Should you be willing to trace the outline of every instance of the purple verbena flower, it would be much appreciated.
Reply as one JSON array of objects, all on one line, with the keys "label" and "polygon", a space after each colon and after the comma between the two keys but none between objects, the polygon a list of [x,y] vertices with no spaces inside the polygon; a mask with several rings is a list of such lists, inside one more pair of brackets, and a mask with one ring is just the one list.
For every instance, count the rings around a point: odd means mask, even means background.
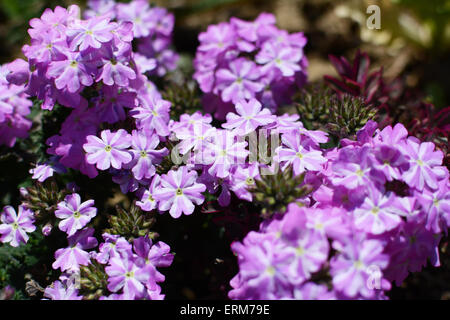
[{"label": "purple verbena flower", "polygon": [[0,241],[3,243],[10,243],[11,246],[16,247],[20,245],[20,243],[27,243],[29,237],[26,233],[34,232],[36,228],[34,224],[34,216],[33,212],[24,206],[20,204],[17,214],[13,207],[9,206],[5,206],[1,214],[0,220],[3,224],[0,224],[0,235],[1,233]]},{"label": "purple verbena flower", "polygon": [[96,216],[97,210],[94,206],[94,200],[89,200],[82,203],[80,196],[76,193],[66,196],[63,202],[58,203],[58,208],[55,212],[56,217],[63,220],[59,224],[59,228],[70,236],[74,235],[77,231],[83,228],[92,218]]},{"label": "purple verbena flower", "polygon": [[179,218],[183,213],[187,215],[192,214],[195,208],[194,203],[198,205],[204,202],[204,197],[201,193],[206,190],[206,186],[200,183],[196,183],[197,175],[196,171],[189,171],[188,166],[182,166],[175,171],[173,169],[161,177],[160,187],[155,192],[153,197],[158,201],[159,210],[164,211],[168,211],[173,218]]},{"label": "purple verbena flower", "polygon": [[90,164],[96,164],[97,168],[101,170],[105,170],[111,167],[111,166],[116,169],[121,169],[123,164],[129,163],[132,159],[131,154],[126,149],[130,146],[131,142],[130,136],[124,129],[120,129],[114,133],[109,130],[103,130],[101,133],[101,139],[96,136],[92,135],[87,136],[87,142],[82,146],[86,153],[86,161]]}]

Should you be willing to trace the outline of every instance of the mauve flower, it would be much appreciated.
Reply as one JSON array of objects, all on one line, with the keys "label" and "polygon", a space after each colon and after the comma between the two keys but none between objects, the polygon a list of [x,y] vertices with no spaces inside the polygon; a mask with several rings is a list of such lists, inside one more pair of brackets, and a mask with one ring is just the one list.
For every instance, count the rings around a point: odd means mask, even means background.
[{"label": "mauve flower", "polygon": [[195,125],[202,123],[205,124],[209,124],[212,122],[212,118],[210,114],[206,114],[204,115],[199,111],[194,112],[196,113],[190,114],[184,114],[180,115],[180,119],[176,122],[172,120],[170,122],[170,130],[176,132],[180,130],[187,130],[191,131]]},{"label": "mauve flower", "polygon": [[211,55],[216,54],[228,49],[229,47],[233,45],[236,36],[234,30],[229,24],[225,23],[221,23],[217,25],[212,25],[208,26],[207,31],[200,33],[199,38],[200,44],[197,50],[210,53]]},{"label": "mauve flower", "polygon": [[141,197],[141,201],[136,201],[136,205],[140,207],[143,211],[150,211],[154,210],[157,206],[157,202],[154,197],[154,195],[159,186],[161,179],[161,177],[157,174],[155,175],[154,175],[150,184],[149,188],[144,191]]},{"label": "mauve flower", "polygon": [[389,181],[391,181],[394,179],[401,180],[402,171],[407,170],[408,166],[408,162],[404,156],[395,146],[380,145],[376,147],[373,153],[374,160],[373,163],[373,168],[383,173],[384,177]]},{"label": "mauve flower", "polygon": [[236,135],[226,130],[217,130],[217,133],[213,143],[207,143],[203,155],[204,162],[210,165],[208,172],[211,175],[220,178],[224,178],[228,176],[233,167],[239,164],[243,164],[249,153],[246,149],[247,144],[245,141],[241,142],[235,142]]},{"label": "mauve flower", "polygon": [[372,186],[368,186],[368,194],[362,205],[354,210],[354,223],[357,229],[363,230],[368,233],[378,235],[398,227],[402,220],[399,216],[395,214],[395,209],[391,210],[392,204],[395,200],[395,195],[391,193],[390,195],[384,195],[376,188]]},{"label": "mauve flower", "polygon": [[438,188],[435,192],[431,192],[425,189],[423,192],[417,192],[417,197],[418,201],[421,205],[426,214],[426,228],[437,234],[447,230],[450,226],[450,184],[448,179],[442,179],[438,184]]},{"label": "mauve flower", "polygon": [[105,170],[111,167],[111,166],[116,169],[121,169],[122,165],[129,163],[132,159],[132,157],[128,151],[124,151],[130,146],[130,136],[124,129],[120,129],[114,133],[109,130],[103,130],[101,133],[101,139],[96,136],[92,135],[87,136],[87,142],[82,146],[86,153],[86,161],[90,164],[96,164],[97,168],[101,170]]},{"label": "mauve flower", "polygon": [[374,183],[370,174],[371,169],[370,150],[369,146],[358,147],[354,148],[350,146],[339,150],[339,156],[337,160],[332,163],[332,170],[334,175],[331,178],[332,183],[336,185],[342,185],[349,189],[355,189],[358,187],[365,187]]},{"label": "mauve flower", "polygon": [[323,285],[319,285],[313,282],[307,282],[298,287],[294,289],[293,299],[298,300],[335,300],[336,298],[334,292],[328,290],[327,286]]},{"label": "mauve flower", "polygon": [[48,298],[52,300],[82,300],[83,296],[78,295],[78,289],[73,286],[66,287],[61,281],[55,281],[49,286],[44,290],[44,297]]},{"label": "mauve flower", "polygon": [[170,133],[168,126],[169,121],[170,117],[169,113],[171,105],[171,103],[165,100],[161,99],[157,97],[153,97],[146,95],[140,99],[141,104],[137,107],[133,108],[131,114],[136,119],[138,129],[143,129],[149,131],[154,130],[158,135],[163,136],[168,136]]},{"label": "mauve flower", "polygon": [[228,64],[228,68],[219,69],[216,73],[216,90],[221,90],[221,96],[223,101],[236,103],[240,100],[245,99],[250,99],[254,97],[255,93],[261,91],[264,85],[257,81],[259,77],[259,70],[255,63],[244,58],[239,58]]},{"label": "mauve flower", "polygon": [[302,69],[299,63],[303,56],[302,50],[288,46],[271,42],[266,42],[263,46],[261,51],[257,54],[256,58],[256,62],[263,65],[261,70],[266,73],[272,69],[277,69],[281,72],[283,76],[292,76],[298,71]]},{"label": "mauve flower", "polygon": [[443,158],[443,154],[442,151],[434,151],[435,145],[431,142],[425,142],[421,143],[417,138],[409,137],[400,147],[401,151],[408,157],[409,165],[409,170],[403,173],[403,180],[409,185],[416,188],[417,190],[422,191],[426,186],[432,190],[436,190],[438,187],[438,181],[444,178],[446,174],[445,167],[441,166]]},{"label": "mauve flower", "polygon": [[[381,270],[387,267],[389,260],[389,256],[382,253],[384,249],[382,241],[374,240],[349,239],[345,245],[337,247],[339,254],[332,259],[330,263],[331,268],[330,273],[333,278],[332,282],[335,289],[344,293],[349,298],[355,297],[359,294],[365,298],[370,298],[374,296],[376,290],[368,288],[368,280],[372,275],[370,271],[373,269],[378,268],[380,272],[380,276],[382,276]],[[384,279],[380,279],[380,289],[386,286]]]},{"label": "mauve flower", "polygon": [[76,193],[66,196],[63,202],[58,203],[58,209],[54,212],[56,217],[63,220],[59,224],[59,228],[70,236],[74,235],[76,231],[82,229],[92,218],[96,216],[97,210],[94,206],[94,200],[89,200],[82,203],[80,196]]},{"label": "mauve flower", "polygon": [[251,42],[256,42],[259,37],[266,37],[270,35],[275,33],[276,29],[275,22],[276,24],[276,20],[274,15],[269,13],[261,13],[255,20],[251,22],[232,17],[230,20],[231,24],[236,26],[238,35],[244,39]]},{"label": "mauve flower", "polygon": [[122,61],[116,57],[110,52],[103,60],[103,65],[95,81],[103,81],[103,83],[109,86],[116,85],[123,87],[129,86],[130,80],[136,79],[136,72],[130,67],[126,65],[126,61]]},{"label": "mauve flower", "polygon": [[232,175],[232,180],[231,178],[232,184],[231,189],[236,195],[240,199],[245,200],[251,202],[252,200],[252,194],[249,190],[255,186],[255,179],[259,179],[260,177],[259,171],[259,167],[258,163],[254,163],[246,168],[240,167],[242,166],[237,167],[236,171]]},{"label": "mauve flower", "polygon": [[169,152],[167,148],[156,149],[160,142],[159,136],[152,132],[147,132],[145,133],[141,131],[133,130],[131,138],[131,147],[130,152],[132,153],[133,159],[128,165],[128,167],[132,167],[132,171],[136,179],[140,180],[146,178],[151,178],[155,174],[156,170],[154,165],[160,163],[161,161]]},{"label": "mauve flower", "polygon": [[133,92],[129,92],[120,88],[116,86],[103,86],[100,99],[97,105],[99,118],[111,124],[115,123],[119,121],[125,120],[126,114],[124,108],[131,108],[135,107],[136,94]]},{"label": "mauve flower", "polygon": [[250,133],[255,131],[258,127],[270,124],[270,123],[274,122],[276,117],[272,115],[268,108],[262,108],[261,103],[255,99],[250,99],[248,102],[244,100],[240,100],[235,106],[237,114],[231,112],[226,115],[227,122],[221,125],[224,129],[232,129],[238,135],[246,135]]},{"label": "mauve flower", "polygon": [[79,231],[72,236],[68,237],[68,247],[59,249],[55,252],[55,257],[56,261],[52,265],[52,269],[56,269],[60,268],[62,272],[67,270],[71,271],[75,271],[75,272],[79,270],[80,265],[87,266],[90,262],[90,258],[89,253],[84,250],[86,250],[97,246],[98,243],[95,237],[92,236],[94,232],[94,228],[87,228]]},{"label": "mauve flower", "polygon": [[148,36],[155,26],[155,22],[152,16],[148,1],[144,0],[134,0],[129,3],[125,4],[121,3],[116,5],[117,18],[121,21],[129,21],[133,23],[133,33],[135,38],[139,38]]},{"label": "mauve flower", "polygon": [[276,149],[277,156],[277,160],[283,164],[283,169],[292,164],[295,175],[298,175],[307,170],[312,171],[321,171],[324,165],[327,161],[322,155],[321,151],[312,149],[305,140],[307,140],[299,134],[294,132],[295,133],[286,133],[282,135],[282,142],[286,147],[281,146]]},{"label": "mauve flower", "polygon": [[312,230],[305,229],[297,233],[296,239],[289,239],[288,243],[290,247],[285,250],[291,253],[293,257],[292,261],[286,271],[291,283],[295,285],[300,284],[311,277],[311,274],[318,271],[328,258],[329,247],[327,238],[318,233],[317,233]]},{"label": "mauve flower", "polygon": [[39,164],[36,165],[35,168],[30,169],[28,173],[33,174],[32,179],[35,179],[39,181],[39,182],[43,182],[48,178],[53,176],[54,172],[61,174],[62,173],[66,173],[67,171],[64,166],[63,166],[57,162],[54,163],[50,162],[49,163]]},{"label": "mauve flower", "polygon": [[34,215],[32,211],[28,209],[25,206],[19,205],[17,214],[13,207],[9,206],[5,206],[1,215],[0,220],[3,224],[0,224],[0,241],[3,243],[10,243],[11,246],[16,247],[20,245],[20,243],[27,243],[29,238],[27,234],[28,233],[35,231],[36,227],[34,225]]},{"label": "mauve flower", "polygon": [[202,194],[206,189],[205,185],[200,183],[196,183],[197,177],[197,171],[189,171],[188,166],[181,166],[177,171],[171,170],[166,174],[161,176],[160,187],[154,192],[154,197],[158,202],[159,211],[168,211],[173,218],[177,218],[184,214],[188,215],[192,214],[195,208],[194,204],[199,205],[204,202],[204,197]]},{"label": "mauve flower", "polygon": [[82,85],[87,86],[91,86],[93,83],[93,79],[89,72],[89,68],[80,53],[73,53],[65,50],[64,54],[67,59],[56,61],[52,61],[49,65],[46,75],[50,78],[55,78],[55,85],[57,89],[62,89],[66,88],[71,94],[79,91]]},{"label": "mauve flower", "polygon": [[106,43],[112,40],[113,36],[111,32],[114,28],[114,25],[109,23],[109,19],[104,16],[96,17],[86,20],[76,20],[67,28],[66,33],[69,39],[70,45],[71,50],[75,50],[79,45],[79,50],[83,51],[91,47],[97,49],[101,47],[103,43]]},{"label": "mauve flower", "polygon": [[136,260],[136,264],[142,267],[147,267],[151,274],[151,277],[145,286],[152,291],[158,287],[157,282],[162,282],[165,280],[165,276],[159,272],[156,268],[159,267],[166,267],[170,266],[173,260],[174,255],[170,253],[170,247],[165,243],[160,241],[154,244],[146,235],[145,237],[139,237],[133,241],[133,247],[135,252],[137,256]]},{"label": "mauve flower", "polygon": [[122,289],[123,289],[124,298],[129,299],[142,298],[146,291],[145,284],[149,281],[151,274],[149,271],[149,267],[140,267],[135,263],[135,259],[132,254],[124,255],[112,257],[109,261],[109,263],[105,270],[108,277],[108,289],[113,292],[117,292]]},{"label": "mauve flower", "polygon": [[[206,123],[202,122],[197,122],[196,124],[191,126],[191,128],[181,127],[177,130],[173,130],[177,138],[182,141],[176,145],[178,151],[179,150],[181,154],[185,155],[187,153],[192,150],[193,151],[201,154],[207,142],[212,142],[216,133],[216,128]],[[198,161],[201,162],[201,159]]]},{"label": "mauve flower", "polygon": [[102,264],[107,264],[110,258],[115,257],[120,257],[121,254],[125,254],[132,251],[132,247],[130,243],[124,238],[118,235],[111,235],[107,233],[103,233],[102,236],[105,241],[99,245],[99,252],[95,255],[95,259]]},{"label": "mauve flower", "polygon": [[235,255],[237,255],[240,270],[237,278],[231,281],[230,284],[233,288],[228,294],[231,299],[276,299],[285,295],[292,290],[287,267],[292,262],[292,254],[286,251],[283,246],[274,233],[263,234],[252,231],[244,238],[243,243],[237,242],[233,242],[231,247]]}]

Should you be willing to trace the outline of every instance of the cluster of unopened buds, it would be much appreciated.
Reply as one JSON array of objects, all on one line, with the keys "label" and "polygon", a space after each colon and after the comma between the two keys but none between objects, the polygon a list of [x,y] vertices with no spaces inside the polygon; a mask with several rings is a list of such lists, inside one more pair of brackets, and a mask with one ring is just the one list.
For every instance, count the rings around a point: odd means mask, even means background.
[{"label": "cluster of unopened buds", "polygon": [[[309,185],[311,192],[290,204],[285,212],[275,212],[241,242],[232,243],[232,249],[238,258],[239,272],[231,281],[230,299],[384,299],[394,280],[399,286],[409,273],[419,271],[430,260],[433,266],[439,266],[438,244],[450,225],[450,197],[449,172],[442,164],[443,154],[430,142],[422,142],[411,136],[401,124],[378,129],[376,122],[370,121],[357,133],[357,140],[342,139],[338,148],[324,148],[329,139],[327,132],[304,129],[299,115],[276,115],[277,108],[296,86],[301,86],[305,80],[306,59],[302,52],[306,41],[301,33],[291,35],[275,27],[274,16],[262,13],[253,23],[232,18],[231,22],[211,27],[201,35],[195,66],[195,78],[205,93],[205,108],[223,122],[216,127],[210,114],[182,114],[178,120],[170,118],[171,103],[165,100],[145,75],[160,75],[172,68],[176,55],[168,52],[174,18],[162,9],[148,7],[145,1],[136,0],[128,4],[117,4],[112,1],[91,1],[85,20],[79,18],[79,7],[48,9],[40,19],[30,20],[31,44],[24,47],[25,60],[17,60],[8,66],[0,86],[20,88],[18,98],[23,93],[41,100],[43,109],[52,109],[56,103],[73,109],[62,125],[60,133],[47,139],[50,162],[38,164],[32,171],[33,177],[41,182],[71,167],[94,179],[102,171],[108,171],[123,193],[136,198],[136,204],[145,212],[156,211],[176,218],[191,214],[204,203],[206,194],[213,196],[223,208],[229,205],[232,194],[242,201],[252,202],[257,181],[280,170],[292,169],[294,176],[305,175],[301,186]],[[79,193],[73,192],[57,204],[54,220],[60,231],[66,233],[68,246],[55,251],[53,268],[62,272],[60,279],[45,289],[45,297],[53,299],[83,299],[82,293],[70,283],[71,276],[94,262],[103,266],[108,288],[99,299],[164,299],[159,285],[165,278],[156,268],[170,266],[174,257],[166,243],[153,241],[146,235],[131,239],[115,234],[103,233],[99,247],[92,223],[98,213],[93,200],[82,201]],[[1,242],[17,246],[28,241],[28,233],[36,230],[34,212],[22,204],[16,212],[11,206],[3,208],[0,228]],[[26,101],[19,100],[12,108],[30,108]],[[161,171],[163,161],[169,162],[171,167]],[[133,124],[117,129],[126,119]],[[44,235],[51,233],[53,228],[46,226]],[[133,52],[132,43],[137,43],[138,52]]]}]

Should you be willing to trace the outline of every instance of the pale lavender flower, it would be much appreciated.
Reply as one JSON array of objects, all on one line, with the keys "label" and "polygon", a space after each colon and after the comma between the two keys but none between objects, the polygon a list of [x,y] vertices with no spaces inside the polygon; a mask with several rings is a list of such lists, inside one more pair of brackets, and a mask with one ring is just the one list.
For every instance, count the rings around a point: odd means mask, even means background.
[{"label": "pale lavender flower", "polygon": [[235,134],[226,130],[217,130],[217,133],[213,143],[207,143],[206,147],[203,154],[203,158],[206,164],[210,164],[208,171],[208,173],[219,178],[224,178],[228,176],[232,168],[238,164],[243,164],[249,153],[249,151],[245,149],[248,143],[244,142],[236,142],[235,139],[236,138]]},{"label": "pale lavender flower", "polygon": [[423,209],[426,213],[426,228],[431,231],[435,233],[440,233],[447,230],[450,226],[450,190],[449,183],[448,179],[442,179],[438,184],[438,188],[435,192],[431,192],[425,189],[422,193],[417,192],[417,198]]},{"label": "pale lavender flower", "polygon": [[209,124],[212,122],[212,118],[210,114],[207,114],[203,115],[200,111],[196,111],[196,112],[190,115],[188,114],[182,114],[180,117],[180,121],[176,122],[172,120],[170,122],[170,130],[174,132],[177,132],[182,129],[191,130],[192,130],[194,126],[201,123],[205,124]]},{"label": "pale lavender flower", "polygon": [[408,168],[408,163],[406,159],[400,151],[396,147],[392,147],[385,145],[380,145],[374,150],[373,155],[375,161],[373,161],[373,168],[383,173],[384,177],[389,181],[394,180],[392,179],[401,180],[401,171]]},{"label": "pale lavender flower", "polygon": [[[359,294],[366,298],[370,298],[374,296],[376,290],[369,288],[368,281],[371,276],[370,269],[375,267],[380,269],[380,276],[382,276],[382,269],[386,268],[389,262],[389,256],[382,253],[384,248],[383,243],[377,240],[349,239],[347,243],[343,246],[339,246],[335,247],[340,253],[332,259],[330,264],[331,268],[330,272],[333,278],[332,282],[336,290],[341,291],[349,298],[355,297]],[[380,279],[381,289],[386,286],[384,279]]]},{"label": "pale lavender flower", "polygon": [[221,125],[224,129],[234,129],[234,132],[239,135],[246,135],[250,133],[255,131],[258,127],[262,126],[267,125],[275,121],[276,117],[272,115],[268,108],[262,108],[261,104],[258,100],[254,99],[250,99],[248,102],[244,100],[237,102],[235,107],[237,112],[237,114],[231,112],[226,115],[227,122]]},{"label": "pale lavender flower", "polygon": [[312,273],[319,271],[322,266],[328,258],[329,247],[327,238],[309,229],[305,229],[300,231],[296,238],[289,241],[289,247],[285,250],[293,255],[293,259],[286,271],[291,283],[295,285],[298,285],[310,278]]},{"label": "pale lavender flower", "polygon": [[47,72],[47,76],[55,79],[55,85],[57,89],[62,89],[66,88],[71,94],[79,91],[82,85],[87,86],[91,86],[93,83],[93,78],[90,74],[89,69],[80,53],[74,53],[67,51],[65,53],[66,59],[58,61],[52,61],[49,66]]},{"label": "pale lavender flower", "polygon": [[143,211],[150,211],[154,210],[157,206],[157,202],[154,197],[154,195],[159,186],[161,179],[161,177],[157,174],[153,176],[152,181],[148,189],[143,192],[142,196],[140,201],[136,201],[136,205],[140,207]]},{"label": "pale lavender flower", "polygon": [[445,167],[441,166],[443,158],[443,154],[442,151],[434,151],[435,145],[431,142],[425,142],[421,143],[417,138],[409,137],[400,147],[403,153],[408,157],[409,163],[409,170],[403,173],[403,180],[409,185],[421,191],[427,186],[432,190],[436,190],[438,187],[438,181],[444,178],[446,174]]},{"label": "pale lavender flower", "polygon": [[44,293],[44,297],[48,298],[52,300],[82,300],[83,296],[78,295],[78,291],[74,286],[70,286],[66,287],[61,281],[56,281],[46,288],[45,289]]},{"label": "pale lavender flower", "polygon": [[99,245],[99,252],[95,255],[95,259],[102,264],[107,264],[111,257],[120,257],[122,253],[123,255],[132,251],[132,247],[130,243],[124,238],[118,235],[111,235],[107,233],[103,233],[102,236],[105,241]]},{"label": "pale lavender flower", "polygon": [[79,231],[72,236],[68,237],[68,247],[59,249],[55,252],[55,257],[56,261],[52,265],[53,269],[57,269],[59,268],[63,271],[73,271],[75,272],[79,270],[80,265],[87,266],[90,262],[90,258],[89,254],[86,250],[97,246],[98,243],[95,237],[92,237],[94,230],[93,228],[87,228]]},{"label": "pale lavender flower", "polygon": [[232,180],[231,178],[232,183],[231,190],[236,194],[238,198],[251,202],[252,200],[252,194],[249,190],[255,186],[255,179],[260,179],[259,170],[259,165],[256,163],[252,163],[249,167],[245,168],[241,167],[242,166],[237,167],[236,171],[232,175]]},{"label": "pale lavender flower", "polygon": [[384,195],[376,188],[371,185],[368,189],[368,194],[362,205],[354,210],[354,223],[357,229],[363,230],[368,233],[378,235],[398,227],[402,220],[399,216],[391,212],[396,212],[391,209],[392,204],[395,200],[395,195],[391,193],[390,195]]},{"label": "pale lavender flower", "polygon": [[293,48],[289,46],[283,45],[267,41],[269,42],[265,42],[261,50],[256,57],[256,62],[260,64],[264,64],[262,68],[263,72],[267,72],[274,68],[279,70],[283,76],[292,76],[298,71],[302,70],[302,69],[299,63],[303,56],[303,51],[297,48]]},{"label": "pale lavender flower", "polygon": [[132,300],[136,298],[138,299],[143,297],[146,291],[145,285],[150,279],[151,274],[148,267],[141,268],[135,263],[133,255],[125,255],[112,257],[109,261],[109,265],[105,269],[108,276],[108,289],[113,292],[117,292],[122,289],[123,289],[124,298]]},{"label": "pale lavender flower", "polygon": [[139,38],[148,36],[155,26],[155,21],[152,16],[148,1],[144,0],[134,0],[129,3],[125,4],[117,4],[116,10],[117,14],[117,18],[122,21],[129,21],[133,23],[133,33],[135,38]]},{"label": "pale lavender flower", "polygon": [[286,133],[282,135],[282,142],[286,147],[281,146],[276,149],[277,158],[283,165],[283,169],[292,164],[295,175],[299,175],[307,170],[312,171],[321,171],[324,164],[328,161],[322,155],[321,151],[312,149],[305,141],[305,137],[297,133]]},{"label": "pale lavender flower", "polygon": [[11,246],[16,247],[20,245],[20,243],[27,243],[29,236],[26,234],[35,231],[36,227],[34,225],[34,215],[32,211],[28,209],[25,206],[19,205],[17,214],[13,207],[9,206],[5,206],[1,214],[0,220],[3,224],[0,224],[0,235],[1,233],[0,241],[3,243],[10,243]]},{"label": "pale lavender flower", "polygon": [[58,173],[66,173],[67,171],[64,166],[63,166],[57,162],[53,163],[54,162],[49,162],[51,163],[38,164],[33,168],[29,170],[29,174],[33,174],[32,179],[36,179],[40,182],[44,182],[47,178],[52,177],[55,172]]},{"label": "pale lavender flower", "polygon": [[169,113],[171,104],[167,101],[156,97],[151,97],[146,95],[140,100],[141,104],[137,107],[132,109],[131,115],[137,120],[137,128],[149,131],[154,130],[158,135],[163,136],[168,136],[170,133],[168,126],[169,120],[170,118]]},{"label": "pale lavender flower", "polygon": [[237,242],[232,243],[231,247],[233,251],[237,256],[240,270],[236,278],[230,281],[230,285],[234,288],[229,293],[230,299],[276,299],[279,297],[286,296],[291,290],[291,285],[288,272],[287,267],[292,261],[292,254],[283,249],[285,248],[275,235],[274,233],[263,234],[251,231],[244,239],[243,243]]},{"label": "pale lavender flower", "polygon": [[111,31],[115,28],[114,24],[109,23],[109,18],[103,16],[99,17],[95,17],[87,20],[75,20],[69,27],[66,31],[68,37],[70,42],[70,46],[71,50],[75,50],[79,45],[79,50],[83,51],[91,47],[97,49],[101,47],[103,43],[106,43],[112,40],[113,36]]},{"label": "pale lavender flower", "polygon": [[370,146],[364,146],[360,148],[346,147],[339,150],[339,157],[336,161],[332,163],[332,168],[334,175],[331,179],[332,183],[336,185],[342,185],[349,189],[354,189],[358,187],[365,187],[374,183],[370,174],[371,168],[371,162],[369,158],[370,154]]},{"label": "pale lavender flower", "polygon": [[105,170],[111,167],[111,166],[116,169],[121,169],[123,164],[129,163],[132,159],[131,154],[126,150],[130,145],[131,141],[130,136],[124,129],[120,129],[114,133],[109,130],[103,130],[101,133],[101,139],[96,136],[92,135],[87,136],[87,143],[83,144],[83,148],[86,153],[86,161],[90,164],[96,164],[97,168],[101,170]]},{"label": "pale lavender flower", "polygon": [[328,290],[328,288],[324,285],[319,285],[313,282],[306,282],[299,287],[295,287],[294,290],[293,299],[298,300],[335,300],[336,298],[333,292]]},{"label": "pale lavender flower", "polygon": [[236,36],[234,30],[229,24],[225,23],[221,23],[217,25],[212,25],[208,26],[207,31],[200,33],[199,37],[200,43],[198,50],[202,51],[207,52],[212,55],[217,54],[226,50],[231,46],[233,46],[235,41]]},{"label": "pale lavender flower", "polygon": [[197,177],[197,171],[189,171],[188,166],[182,166],[176,171],[172,170],[161,177],[160,187],[154,192],[154,197],[158,202],[158,206],[160,211],[168,211],[173,218],[177,218],[184,214],[188,215],[192,214],[195,208],[194,204],[199,205],[204,202],[204,197],[202,194],[206,189],[205,185],[200,183],[196,183]]},{"label": "pale lavender flower", "polygon": [[145,133],[141,131],[133,130],[131,138],[131,147],[130,151],[133,156],[133,160],[128,165],[128,167],[132,167],[132,171],[136,179],[140,180],[146,178],[151,178],[155,174],[156,170],[154,165],[159,163],[169,153],[168,148],[156,149],[160,142],[159,136],[152,132],[147,132]]},{"label": "pale lavender flower", "polygon": [[89,200],[82,203],[80,196],[76,193],[66,196],[63,202],[58,203],[58,209],[54,211],[56,217],[63,220],[59,224],[59,228],[70,236],[74,235],[77,231],[83,228],[92,218],[96,216],[97,210],[94,206],[94,200]]},{"label": "pale lavender flower", "polygon": [[[177,138],[181,140],[181,141],[176,147],[183,155],[187,153],[192,150],[195,152],[200,152],[200,155],[207,142],[211,142],[215,136],[216,132],[216,128],[206,123],[202,122],[198,122],[190,128],[183,127],[179,128],[178,130],[174,131]],[[201,159],[198,160],[201,161]]]},{"label": "pale lavender flower", "polygon": [[254,98],[255,94],[263,89],[263,83],[258,82],[259,74],[259,70],[255,63],[244,58],[238,58],[229,64],[228,68],[219,69],[216,73],[217,82],[216,89],[220,90],[222,99],[225,102],[231,102],[236,103],[240,100]]},{"label": "pale lavender flower", "polygon": [[96,81],[103,81],[103,83],[109,86],[116,85],[120,86],[125,87],[129,85],[130,81],[136,79],[136,73],[131,67],[126,65],[126,63],[119,60],[111,54],[107,58],[103,59],[103,66],[96,79]]}]

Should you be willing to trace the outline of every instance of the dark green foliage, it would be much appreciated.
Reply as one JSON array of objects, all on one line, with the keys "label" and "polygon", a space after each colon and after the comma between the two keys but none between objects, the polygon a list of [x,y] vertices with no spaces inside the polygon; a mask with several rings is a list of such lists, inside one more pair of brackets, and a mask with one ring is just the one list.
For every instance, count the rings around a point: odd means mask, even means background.
[{"label": "dark green foliage", "polygon": [[39,230],[31,234],[27,244],[17,247],[13,247],[8,244],[0,244],[0,289],[8,285],[12,285],[16,291],[13,299],[26,299],[30,297],[25,290],[27,282],[31,279],[35,279],[39,282],[46,282],[51,277],[51,273],[45,266],[49,259],[53,259],[54,248],[49,245],[49,240],[45,238]]},{"label": "dark green foliage", "polygon": [[199,90],[196,84],[192,82],[190,83],[184,81],[181,85],[174,82],[169,83],[164,89],[161,93],[163,98],[164,99],[171,102],[171,109],[170,111],[172,119],[178,119],[180,115],[186,113],[191,114],[198,110],[201,110],[202,106],[201,106]]},{"label": "dark green foliage", "polygon": [[323,130],[340,139],[354,136],[358,130],[362,128],[369,120],[374,119],[377,110],[366,104],[362,98],[344,94],[340,97],[328,88],[320,86],[311,86],[298,93],[294,99],[297,110],[305,127],[310,130]]},{"label": "dark green foliage", "polygon": [[71,193],[71,192],[65,189],[60,190],[56,182],[52,180],[47,179],[44,183],[36,182],[33,186],[26,188],[28,194],[24,196],[23,203],[34,212],[36,221],[39,224],[43,224],[55,221],[55,217],[54,213],[57,208],[58,203],[64,200],[65,196]]},{"label": "dark green foliage", "polygon": [[336,98],[332,100],[330,107],[329,123],[327,125],[328,131],[339,138],[347,138],[355,135],[357,131],[361,129],[368,121],[373,119],[376,113],[376,110],[367,105],[362,98],[350,96],[351,95],[343,95],[341,99]]},{"label": "dark green foliage", "polygon": [[331,101],[333,94],[329,88],[322,86],[308,86],[308,87],[299,92],[293,97],[295,106],[300,116],[300,118],[306,129],[311,130],[318,129],[322,129],[328,121],[329,106],[331,105]]},{"label": "dark green foliage", "polygon": [[261,175],[261,180],[255,180],[255,186],[252,192],[255,205],[261,209],[261,214],[263,218],[268,218],[275,213],[283,213],[287,210],[287,205],[307,196],[311,191],[311,186],[304,184],[305,173],[295,177],[291,166],[283,170],[278,170],[274,175]]},{"label": "dark green foliage", "polygon": [[99,264],[94,258],[89,265],[80,267],[80,294],[84,296],[84,299],[89,300],[95,300],[102,296],[106,296],[109,292],[107,288],[107,280],[108,276],[105,272],[105,265]]},{"label": "dark green foliage", "polygon": [[149,231],[155,222],[154,212],[143,212],[134,202],[127,211],[125,209],[117,205],[116,208],[117,215],[110,215],[108,219],[110,226],[105,232],[116,235],[120,235],[131,241],[136,238],[147,235],[152,239],[156,238],[158,235],[154,232]]}]

